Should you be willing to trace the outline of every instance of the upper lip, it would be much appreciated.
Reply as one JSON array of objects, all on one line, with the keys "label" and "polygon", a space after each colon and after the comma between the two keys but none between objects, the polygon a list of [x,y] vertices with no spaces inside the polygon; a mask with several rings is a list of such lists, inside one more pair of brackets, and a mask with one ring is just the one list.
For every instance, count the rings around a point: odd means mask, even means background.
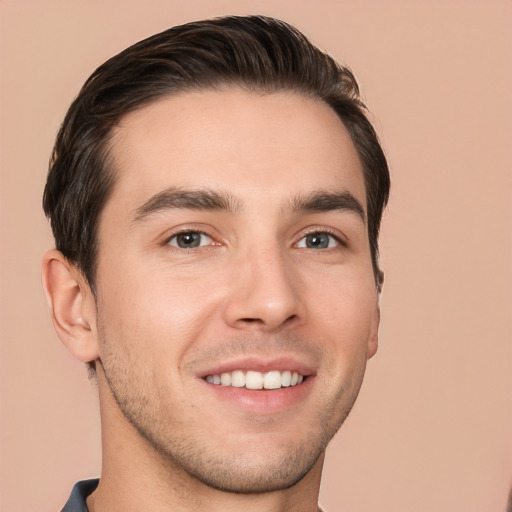
[{"label": "upper lip", "polygon": [[204,370],[201,370],[198,374],[199,378],[204,378],[209,375],[219,375],[223,373],[229,373],[237,370],[248,371],[250,370],[265,373],[276,370],[296,372],[306,377],[316,373],[310,366],[291,357],[268,358],[256,357],[245,357],[215,364]]}]

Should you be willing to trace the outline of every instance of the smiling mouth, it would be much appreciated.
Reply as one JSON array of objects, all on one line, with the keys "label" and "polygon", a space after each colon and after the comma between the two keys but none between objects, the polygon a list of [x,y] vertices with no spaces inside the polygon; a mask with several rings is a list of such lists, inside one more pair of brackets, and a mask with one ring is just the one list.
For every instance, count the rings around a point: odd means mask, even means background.
[{"label": "smiling mouth", "polygon": [[236,370],[232,372],[226,372],[219,374],[206,375],[205,380],[209,383],[228,387],[243,388],[254,390],[272,390],[296,386],[302,383],[306,377],[298,372],[284,371],[271,371],[263,373],[256,371],[248,371]]}]

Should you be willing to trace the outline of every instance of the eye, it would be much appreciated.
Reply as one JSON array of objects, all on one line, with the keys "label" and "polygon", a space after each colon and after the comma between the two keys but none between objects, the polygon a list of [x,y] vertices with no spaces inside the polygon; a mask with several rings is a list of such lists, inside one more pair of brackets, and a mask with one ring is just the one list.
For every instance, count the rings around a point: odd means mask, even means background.
[{"label": "eye", "polygon": [[212,244],[212,240],[209,236],[204,233],[196,231],[185,231],[187,232],[182,232],[175,235],[170,238],[166,244],[183,249],[193,249],[199,247],[210,245]]},{"label": "eye", "polygon": [[338,239],[332,235],[326,232],[315,232],[309,234],[304,237],[298,242],[297,247],[301,248],[318,249],[326,249],[336,247],[340,245],[340,243]]}]

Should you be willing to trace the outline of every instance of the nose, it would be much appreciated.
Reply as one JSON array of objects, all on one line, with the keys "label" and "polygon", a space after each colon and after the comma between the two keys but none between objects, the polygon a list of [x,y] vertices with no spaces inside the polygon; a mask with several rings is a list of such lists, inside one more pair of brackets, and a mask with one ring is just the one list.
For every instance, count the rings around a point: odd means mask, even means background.
[{"label": "nose", "polygon": [[234,328],[246,330],[273,331],[290,328],[303,322],[305,317],[305,309],[300,291],[301,287],[299,278],[291,263],[284,258],[279,249],[263,251],[253,251],[232,265],[228,299],[225,309],[225,319],[227,324]]}]

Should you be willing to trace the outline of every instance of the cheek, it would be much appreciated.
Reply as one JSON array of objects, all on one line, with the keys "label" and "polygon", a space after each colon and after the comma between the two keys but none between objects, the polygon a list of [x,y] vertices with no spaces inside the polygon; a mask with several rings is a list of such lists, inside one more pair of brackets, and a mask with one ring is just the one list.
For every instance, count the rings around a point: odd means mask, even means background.
[{"label": "cheek", "polygon": [[325,339],[329,340],[330,350],[334,351],[334,358],[342,365],[358,358],[366,362],[368,342],[372,333],[377,297],[373,282],[368,280],[360,280],[355,279],[332,279],[324,284],[322,291],[310,299],[310,309],[309,314],[312,321],[311,329],[319,333],[323,333]]},{"label": "cheek", "polygon": [[144,273],[141,269],[124,272],[120,269],[105,276],[99,293],[98,307],[111,335],[116,337],[118,342],[131,350],[145,351],[145,357],[152,357],[148,352],[155,352],[155,361],[162,357],[177,357],[190,346],[203,330],[207,328],[217,308],[217,295],[212,283],[204,279],[198,280],[196,276],[179,274],[164,269],[157,271],[147,268]]}]

